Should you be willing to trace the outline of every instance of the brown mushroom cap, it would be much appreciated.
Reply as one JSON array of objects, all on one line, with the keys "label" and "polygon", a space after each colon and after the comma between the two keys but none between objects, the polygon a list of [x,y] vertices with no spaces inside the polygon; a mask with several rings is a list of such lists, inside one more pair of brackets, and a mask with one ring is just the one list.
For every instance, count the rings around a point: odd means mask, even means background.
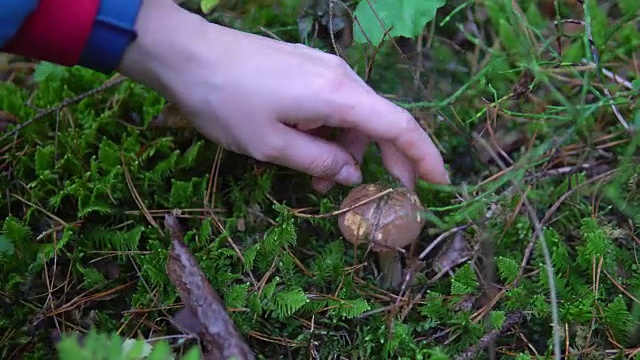
[{"label": "brown mushroom cap", "polygon": [[[415,193],[404,187],[398,187],[387,194],[342,214],[338,217],[339,227],[344,237],[350,242],[356,245],[366,242],[372,242],[372,250],[377,251],[390,250],[407,246],[416,240],[424,226],[425,220],[421,213],[424,209]],[[385,191],[388,188],[377,184],[366,184],[354,188],[342,202],[341,209],[348,208],[357,204]]]}]

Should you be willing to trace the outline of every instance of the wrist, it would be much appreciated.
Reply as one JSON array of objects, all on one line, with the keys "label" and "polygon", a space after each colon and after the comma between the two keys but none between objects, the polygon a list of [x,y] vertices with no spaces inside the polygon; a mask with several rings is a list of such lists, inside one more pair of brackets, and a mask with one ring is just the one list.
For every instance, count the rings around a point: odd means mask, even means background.
[{"label": "wrist", "polygon": [[190,39],[199,39],[209,24],[202,18],[183,9],[171,0],[147,0],[142,3],[135,27],[137,38],[127,49],[117,70],[124,75],[154,89],[171,100],[187,89],[180,89],[177,84],[181,83],[186,72],[194,72],[193,62],[202,46],[201,42],[195,42]]},{"label": "wrist", "polygon": [[135,26],[137,19],[143,0],[98,0],[99,6],[97,12],[94,17],[92,26],[78,63],[79,65],[104,73],[109,73],[113,71],[118,67],[127,48],[130,44],[136,40],[137,35],[135,30]]}]

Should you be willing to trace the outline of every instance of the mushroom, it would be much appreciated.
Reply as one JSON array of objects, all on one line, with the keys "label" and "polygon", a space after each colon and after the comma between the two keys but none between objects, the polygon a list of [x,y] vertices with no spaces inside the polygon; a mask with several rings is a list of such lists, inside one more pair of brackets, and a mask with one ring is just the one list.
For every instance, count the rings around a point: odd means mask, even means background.
[{"label": "mushroom", "polygon": [[[382,275],[381,286],[395,288],[401,284],[403,272],[398,249],[408,246],[417,239],[425,223],[425,219],[422,215],[424,209],[415,193],[405,187],[395,188],[380,196],[383,192],[387,191],[387,187],[377,184],[365,184],[352,189],[340,206],[341,210],[357,206],[339,215],[339,228],[345,239],[356,246],[364,242],[369,243],[370,249],[377,253],[378,261]],[[357,205],[377,195],[378,197],[361,205]]]}]

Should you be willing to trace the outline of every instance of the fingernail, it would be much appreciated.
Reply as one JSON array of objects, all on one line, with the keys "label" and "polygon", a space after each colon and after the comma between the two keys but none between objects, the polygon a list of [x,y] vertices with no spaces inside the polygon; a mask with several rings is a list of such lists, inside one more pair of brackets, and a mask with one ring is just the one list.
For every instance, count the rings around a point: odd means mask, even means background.
[{"label": "fingernail", "polygon": [[346,165],[348,166],[343,167],[337,176],[335,180],[340,183],[344,185],[353,185],[362,182],[362,176],[359,170],[355,168],[355,167],[351,165]]}]

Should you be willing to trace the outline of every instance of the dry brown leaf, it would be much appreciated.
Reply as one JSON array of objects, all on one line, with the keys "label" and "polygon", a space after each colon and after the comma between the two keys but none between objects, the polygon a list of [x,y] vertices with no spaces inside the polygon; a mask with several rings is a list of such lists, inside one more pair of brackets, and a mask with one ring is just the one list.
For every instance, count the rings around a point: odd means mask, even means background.
[{"label": "dry brown leaf", "polygon": [[178,128],[187,129],[192,128],[192,125],[188,118],[182,114],[182,113],[176,105],[172,103],[168,103],[165,107],[158,116],[157,116],[150,122],[149,127],[154,128]]},{"label": "dry brown leaf", "polygon": [[465,260],[470,254],[467,242],[462,231],[458,231],[450,242],[446,244],[436,257],[433,266],[435,271],[439,273],[443,271],[449,271]]},{"label": "dry brown leaf", "polygon": [[534,76],[532,72],[527,68],[520,77],[518,81],[512,89],[512,96],[516,99],[520,99],[526,95],[531,91],[531,87],[534,80]]}]

